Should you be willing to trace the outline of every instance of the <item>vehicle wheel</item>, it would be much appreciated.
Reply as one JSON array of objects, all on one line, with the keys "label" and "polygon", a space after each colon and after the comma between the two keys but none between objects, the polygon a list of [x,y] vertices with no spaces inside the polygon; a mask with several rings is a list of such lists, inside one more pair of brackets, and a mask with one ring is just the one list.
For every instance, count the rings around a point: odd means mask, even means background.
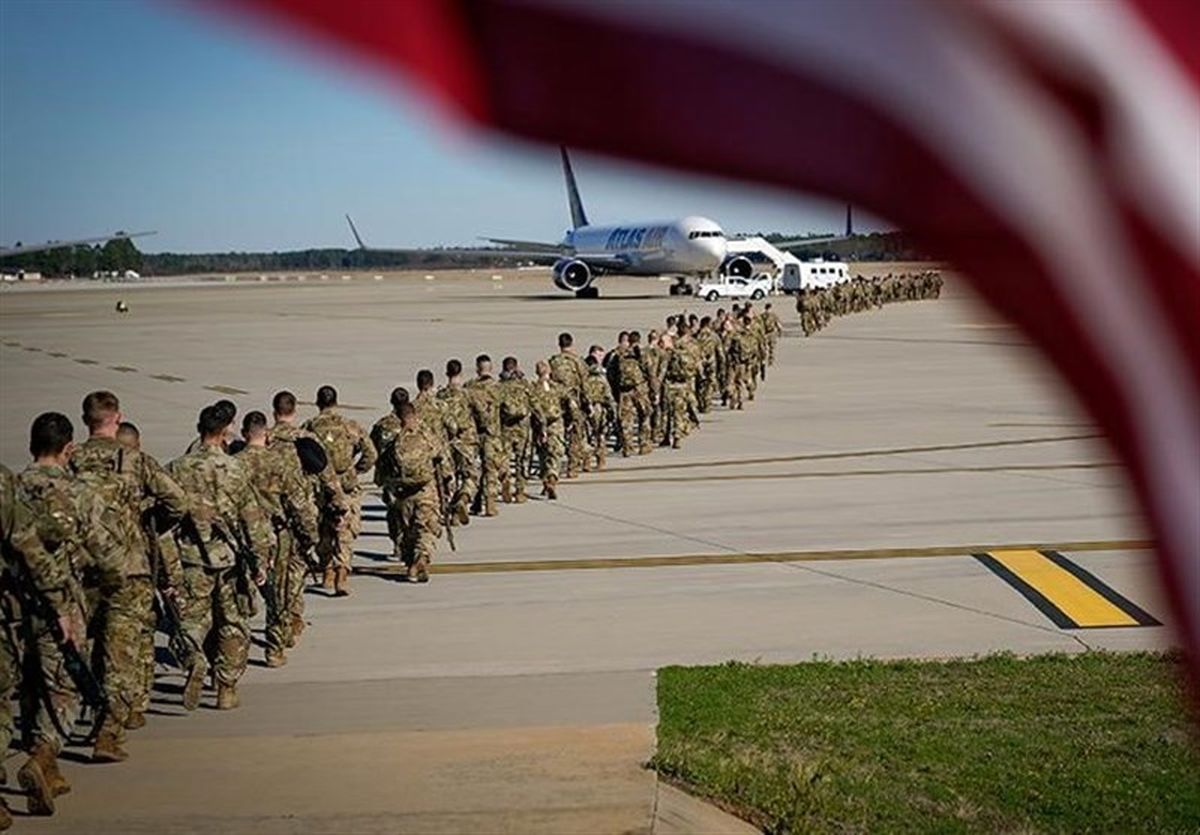
[{"label": "vehicle wheel", "polygon": [[763,291],[760,289],[754,291],[751,296],[751,300],[761,300],[765,295]]},{"label": "vehicle wheel", "polygon": [[676,283],[672,283],[669,288],[669,296],[679,296],[680,285]]},{"label": "vehicle wheel", "polygon": [[576,297],[582,299],[595,299],[599,297],[599,288],[594,286],[590,286],[577,291],[576,292]]},{"label": "vehicle wheel", "polygon": [[706,297],[707,301],[711,302],[715,302],[719,299],[719,295],[717,291],[713,290],[708,293]]}]

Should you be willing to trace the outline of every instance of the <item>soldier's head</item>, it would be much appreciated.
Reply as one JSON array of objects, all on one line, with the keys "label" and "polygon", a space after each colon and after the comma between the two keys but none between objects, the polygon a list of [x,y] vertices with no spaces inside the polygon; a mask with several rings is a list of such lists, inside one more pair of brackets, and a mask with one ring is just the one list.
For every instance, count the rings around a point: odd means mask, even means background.
[{"label": "soldier's head", "polygon": [[70,421],[65,415],[55,412],[45,412],[36,417],[31,426],[29,450],[34,459],[39,463],[45,463],[61,465],[66,463],[74,447],[73,440],[73,427]]},{"label": "soldier's head", "polygon": [[417,387],[419,392],[424,392],[432,389],[434,385],[434,377],[433,372],[429,369],[422,369],[418,371],[416,378]]},{"label": "soldier's head", "polygon": [[400,419],[403,426],[407,428],[411,428],[417,425],[418,421],[415,406],[410,402],[405,402],[397,409],[397,414]]},{"label": "soldier's head", "polygon": [[316,405],[321,411],[334,407],[338,404],[338,395],[336,389],[329,385],[323,385],[317,390],[316,397]]},{"label": "soldier's head", "polygon": [[764,307],[764,312],[769,311],[773,308],[771,303],[766,303]]},{"label": "soldier's head", "polygon": [[674,344],[674,339],[670,333],[664,333],[660,338],[660,346],[665,350],[673,349]]},{"label": "soldier's head", "polygon": [[539,360],[536,364],[536,372],[539,380],[543,381],[549,378],[550,374],[550,367],[548,362],[544,360]]},{"label": "soldier's head", "polygon": [[726,318],[727,314],[726,310],[722,307],[717,309],[716,315],[716,319],[718,323],[722,322]]},{"label": "soldier's head", "polygon": [[243,417],[241,432],[246,444],[250,446],[266,446],[268,421],[263,412],[255,410],[248,413]]},{"label": "soldier's head", "polygon": [[140,431],[136,425],[130,422],[124,421],[119,424],[116,435],[116,440],[127,448],[136,451],[140,451]]},{"label": "soldier's head", "polygon": [[705,329],[710,327],[712,323],[712,319],[708,316],[704,316],[700,321],[699,325],[701,329]]},{"label": "soldier's head", "polygon": [[228,425],[232,425],[236,417],[237,411],[237,406],[231,401],[227,399],[222,399],[213,404],[214,408],[218,410],[219,414],[225,417]]},{"label": "soldier's head", "polygon": [[517,358],[513,356],[506,356],[502,362],[502,373],[508,376],[515,376],[519,369],[519,363]]},{"label": "soldier's head", "polygon": [[599,361],[593,353],[589,352],[588,356],[585,358],[585,362],[589,369],[589,371],[593,371],[599,368]]},{"label": "soldier's head", "polygon": [[207,445],[219,445],[223,443],[228,424],[224,421],[224,415],[213,404],[203,408],[200,412],[197,424],[197,431],[203,443]]},{"label": "soldier's head", "polygon": [[573,338],[571,334],[567,332],[561,332],[558,337],[558,345],[561,351],[569,350],[573,345]]},{"label": "soldier's head", "polygon": [[635,346],[639,345],[641,340],[641,336],[640,332],[636,331],[631,331],[629,334],[629,346]]},{"label": "soldier's head", "polygon": [[681,317],[677,320],[676,331],[678,336],[681,337],[686,336],[690,331],[690,326],[687,320]]},{"label": "soldier's head", "polygon": [[295,395],[289,391],[284,390],[275,394],[272,401],[272,406],[275,419],[278,421],[290,422],[295,416],[297,403]]},{"label": "soldier's head", "polygon": [[450,359],[446,365],[445,373],[448,380],[456,380],[461,376],[463,368],[460,360],[456,359]]},{"label": "soldier's head", "polygon": [[490,375],[492,370],[492,362],[490,357],[486,354],[481,354],[476,357],[475,364],[476,372],[478,376]]},{"label": "soldier's head", "polygon": [[89,393],[83,400],[82,409],[82,419],[92,436],[105,437],[114,437],[122,418],[119,401],[116,395],[108,391],[101,390]]},{"label": "soldier's head", "polygon": [[401,406],[410,402],[410,396],[408,390],[403,387],[397,387],[392,390],[389,400],[395,414],[399,416]]},{"label": "soldier's head", "polygon": [[605,349],[602,346],[593,344],[589,349],[588,355],[597,359],[597,361],[602,361],[606,353]]},{"label": "soldier's head", "polygon": [[629,333],[626,331],[621,331],[618,336],[618,342],[617,340],[618,347],[624,348],[629,346]]}]

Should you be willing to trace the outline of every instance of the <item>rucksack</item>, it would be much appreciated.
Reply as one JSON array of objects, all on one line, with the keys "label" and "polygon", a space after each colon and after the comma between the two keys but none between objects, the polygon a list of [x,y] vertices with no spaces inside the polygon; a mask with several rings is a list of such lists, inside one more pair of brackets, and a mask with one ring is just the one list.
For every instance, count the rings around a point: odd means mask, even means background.
[{"label": "rucksack", "polygon": [[433,463],[427,449],[420,443],[421,436],[417,431],[396,436],[391,446],[391,463],[389,475],[389,485],[405,491],[415,491],[431,481],[434,477]]}]

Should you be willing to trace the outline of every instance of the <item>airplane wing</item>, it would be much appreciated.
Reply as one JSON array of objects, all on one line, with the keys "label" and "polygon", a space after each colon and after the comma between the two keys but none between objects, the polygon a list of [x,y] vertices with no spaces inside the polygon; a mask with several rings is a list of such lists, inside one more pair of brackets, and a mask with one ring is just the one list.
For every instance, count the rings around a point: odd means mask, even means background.
[{"label": "airplane wing", "polygon": [[108,235],[90,238],[65,241],[50,241],[43,244],[26,245],[18,244],[12,247],[0,247],[0,258],[20,255],[96,243],[102,243],[112,240],[129,239],[157,234],[153,231],[131,233],[119,232]]},{"label": "airplane wing", "polygon": [[519,248],[530,251],[539,251],[549,254],[554,253],[562,255],[568,254],[569,250],[561,244],[487,237],[481,239],[491,243],[507,247]]},{"label": "airplane wing", "polygon": [[809,246],[845,240],[851,236],[841,235],[835,235],[816,238],[811,237],[807,238],[798,238],[771,242],[774,247],[781,250],[797,249]]},{"label": "airplane wing", "polygon": [[[553,261],[570,254],[568,250],[561,246],[539,242],[508,241],[486,238],[485,239],[505,246],[470,248],[394,248],[367,246],[361,237],[351,217],[347,213],[346,218],[359,249],[368,252],[420,255],[436,254],[450,256],[479,257],[503,257],[531,260]],[[522,245],[528,248],[517,248]]]}]

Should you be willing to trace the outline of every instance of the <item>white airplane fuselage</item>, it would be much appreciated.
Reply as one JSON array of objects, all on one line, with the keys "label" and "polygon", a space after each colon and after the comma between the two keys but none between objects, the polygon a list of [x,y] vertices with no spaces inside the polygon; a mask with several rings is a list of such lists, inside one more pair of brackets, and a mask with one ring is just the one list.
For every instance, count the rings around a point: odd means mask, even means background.
[{"label": "white airplane fuselage", "polygon": [[[583,226],[567,232],[562,244],[573,251],[573,258],[597,266],[596,272],[618,272],[631,275],[706,275],[718,269],[726,257],[726,238],[720,226],[712,220],[697,215],[671,220]],[[624,263],[619,269],[607,265],[615,261]]]}]

